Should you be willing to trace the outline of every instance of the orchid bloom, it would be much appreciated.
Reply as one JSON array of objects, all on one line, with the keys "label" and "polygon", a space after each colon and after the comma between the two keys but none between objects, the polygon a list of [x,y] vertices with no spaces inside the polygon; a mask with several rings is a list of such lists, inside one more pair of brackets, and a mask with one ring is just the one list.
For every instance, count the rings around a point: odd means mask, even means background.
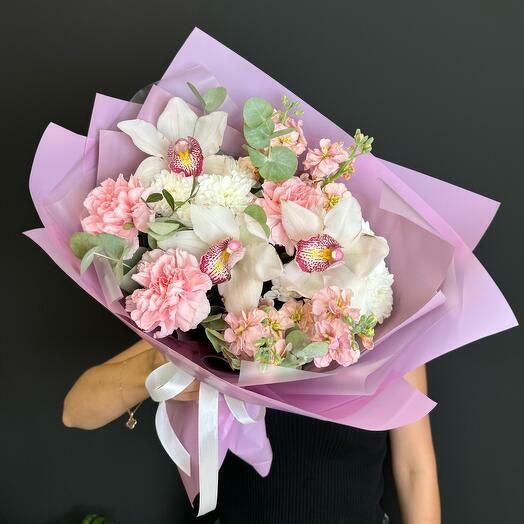
[{"label": "orchid bloom", "polygon": [[174,173],[180,173],[186,176],[197,176],[203,172],[205,157],[216,154],[220,148],[227,123],[227,113],[218,111],[199,117],[195,114],[185,101],[178,97],[172,97],[159,117],[156,126],[146,121],[139,119],[122,121],[118,123],[118,128],[129,136],[137,147],[150,156],[141,162],[135,173],[145,187],[149,187],[153,177],[163,170],[168,170]]},{"label": "orchid bloom", "polygon": [[189,207],[193,229],[178,232],[167,239],[159,242],[161,249],[178,248],[188,251],[200,259],[200,270],[209,275],[213,283],[218,285],[218,290],[223,298],[227,312],[235,314],[256,308],[261,296],[263,283],[279,276],[282,272],[282,264],[273,246],[269,244],[262,227],[251,217],[242,213],[236,216],[230,209],[220,206],[206,207],[194,204]]},{"label": "orchid bloom", "polygon": [[324,217],[293,202],[282,202],[282,222],[287,234],[296,244],[295,259],[284,266],[284,271],[279,284],[310,299],[318,290],[331,286],[337,286],[341,288],[350,288],[373,271],[389,253],[389,247],[385,239],[363,230],[363,222],[360,205],[353,196],[348,196],[327,212]]}]

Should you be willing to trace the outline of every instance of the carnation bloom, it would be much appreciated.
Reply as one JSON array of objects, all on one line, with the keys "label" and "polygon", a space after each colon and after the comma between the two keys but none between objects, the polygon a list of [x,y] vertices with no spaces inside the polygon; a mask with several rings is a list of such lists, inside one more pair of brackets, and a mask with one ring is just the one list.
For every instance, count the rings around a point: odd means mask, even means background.
[{"label": "carnation bloom", "polygon": [[139,119],[120,121],[117,127],[132,138],[134,145],[150,156],[140,163],[135,173],[142,181],[144,186],[148,187],[153,177],[158,174],[164,169],[187,176],[199,176],[203,170],[205,157],[216,154],[220,148],[227,123],[227,112],[217,111],[199,117],[194,113],[185,101],[178,97],[172,97],[159,117],[156,126],[146,121]]},{"label": "carnation bloom", "polygon": [[321,193],[311,184],[309,184],[297,177],[292,177],[282,183],[277,183],[269,181],[265,181],[262,186],[263,192],[263,198],[258,199],[258,204],[265,209],[267,217],[268,225],[271,231],[270,239],[272,243],[284,246],[287,253],[291,255],[294,251],[295,243],[288,235],[282,221],[282,202],[293,202],[306,209],[315,209],[321,205]]},{"label": "carnation bloom", "polygon": [[139,179],[133,176],[127,181],[121,173],[116,180],[108,178],[90,192],[84,202],[84,206],[90,214],[82,220],[82,226],[85,231],[92,234],[106,233],[129,239],[132,244],[140,231],[146,231],[149,223],[154,219],[154,213],[142,199],[144,190]]},{"label": "carnation bloom", "polygon": [[283,124],[280,122],[277,113],[272,117],[275,124],[274,132],[277,132],[287,128],[293,129],[289,133],[276,137],[271,140],[271,146],[278,146],[285,147],[293,151],[297,156],[303,153],[308,145],[302,129],[303,122],[301,120],[297,121],[290,117],[286,118]]},{"label": "carnation bloom", "polygon": [[351,344],[349,326],[341,320],[336,319],[334,320],[321,320],[315,324],[315,333],[312,339],[313,341],[326,342],[328,345],[328,351],[324,356],[313,359],[316,367],[326,367],[334,360],[341,366],[346,367],[357,362],[360,355],[360,351],[352,349]]},{"label": "carnation bloom", "polygon": [[343,147],[343,142],[331,142],[331,140],[325,138],[320,140],[320,148],[309,149],[304,163],[304,168],[310,171],[311,175],[314,180],[321,180],[334,174],[338,169],[340,164],[349,158],[349,153]]},{"label": "carnation bloom", "polygon": [[174,330],[188,331],[196,328],[210,313],[210,305],[205,293],[212,287],[211,279],[199,269],[198,261],[194,256],[180,249],[170,249],[166,251],[155,249],[144,254],[136,273],[131,277],[143,287],[136,290],[126,298],[126,310],[131,313],[131,318],[139,328],[147,332],[160,328],[154,335],[155,339],[170,335]]},{"label": "carnation bloom", "polygon": [[311,297],[312,312],[317,320],[323,320],[342,319],[346,317],[351,317],[357,322],[360,316],[360,310],[351,306],[352,301],[350,289],[342,289],[336,286],[329,286],[318,291]]},{"label": "carnation bloom", "polygon": [[255,343],[266,334],[266,327],[262,324],[266,316],[264,311],[257,308],[247,311],[242,311],[238,313],[228,313],[225,318],[225,322],[230,326],[224,331],[224,339],[229,345],[229,349],[233,354],[253,359],[257,349]]}]

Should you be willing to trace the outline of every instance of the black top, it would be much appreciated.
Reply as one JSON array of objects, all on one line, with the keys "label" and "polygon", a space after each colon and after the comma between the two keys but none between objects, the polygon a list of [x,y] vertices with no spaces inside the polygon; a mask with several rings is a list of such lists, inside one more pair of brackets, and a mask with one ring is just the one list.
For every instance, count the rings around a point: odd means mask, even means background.
[{"label": "black top", "polygon": [[383,489],[383,463],[387,447],[387,431],[368,431],[268,409],[266,417],[267,431],[273,448],[273,463],[268,477],[261,478],[253,468],[229,452],[220,471],[218,506],[217,511],[222,524],[382,524],[384,513],[380,506]]}]

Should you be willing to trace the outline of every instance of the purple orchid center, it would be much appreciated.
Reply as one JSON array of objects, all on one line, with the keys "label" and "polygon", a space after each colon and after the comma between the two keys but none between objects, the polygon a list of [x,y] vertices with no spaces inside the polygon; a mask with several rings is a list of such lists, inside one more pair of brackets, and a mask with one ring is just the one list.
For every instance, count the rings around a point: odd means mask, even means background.
[{"label": "purple orchid center", "polygon": [[310,237],[306,240],[300,240],[297,245],[295,260],[301,270],[305,272],[322,272],[332,267],[341,263],[344,257],[344,253],[342,247],[334,238],[327,234],[321,234]]},{"label": "purple orchid center", "polygon": [[210,246],[202,256],[200,260],[200,270],[208,275],[214,284],[219,284],[227,281],[231,279],[231,268],[243,257],[245,250],[241,242],[238,240],[227,238]]},{"label": "purple orchid center", "polygon": [[203,169],[203,162],[204,156],[200,145],[194,137],[189,136],[185,138],[178,139],[174,144],[170,144],[168,148],[167,155],[168,164],[170,171],[177,173],[181,173],[185,176],[197,176],[201,174]]}]

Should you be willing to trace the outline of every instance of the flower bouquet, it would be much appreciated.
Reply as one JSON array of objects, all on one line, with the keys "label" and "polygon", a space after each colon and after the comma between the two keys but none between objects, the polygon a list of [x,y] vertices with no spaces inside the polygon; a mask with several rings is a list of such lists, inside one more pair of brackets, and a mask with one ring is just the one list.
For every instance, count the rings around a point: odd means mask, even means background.
[{"label": "flower bouquet", "polygon": [[[162,78],[129,102],[97,94],[87,138],[50,125],[42,137],[31,172],[30,190],[45,228],[27,232],[76,282],[146,340],[163,352],[170,362],[149,375],[145,386],[159,405],[155,426],[165,449],[178,466],[191,501],[200,492],[199,515],[215,508],[219,467],[229,449],[266,476],[271,463],[271,449],[265,433],[264,408],[269,407],[368,429],[388,429],[407,424],[430,412],[435,403],[405,383],[403,374],[442,354],[481,337],[514,326],[516,320],[498,289],[471,252],[496,213],[497,202],[371,156],[372,139],[358,130],[350,136],[262,72],[196,28],[177,55]],[[171,400],[196,377],[201,383],[198,403],[181,403]]]}]

